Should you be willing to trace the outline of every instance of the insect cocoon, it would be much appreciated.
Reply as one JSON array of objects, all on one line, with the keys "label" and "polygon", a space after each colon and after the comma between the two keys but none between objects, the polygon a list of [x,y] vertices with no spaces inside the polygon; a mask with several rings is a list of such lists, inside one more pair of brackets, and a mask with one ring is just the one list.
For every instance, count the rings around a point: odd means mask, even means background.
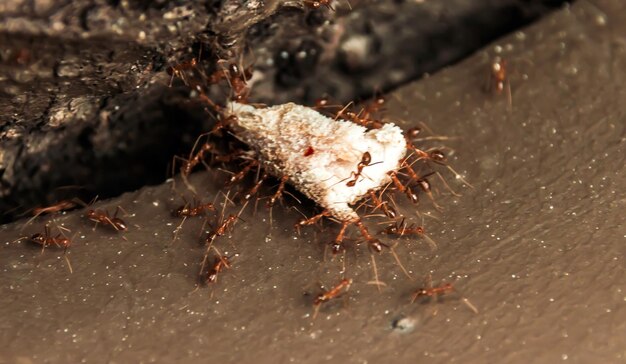
[{"label": "insect cocoon", "polygon": [[[342,221],[355,221],[360,218],[351,206],[364,197],[369,190],[376,190],[390,182],[389,172],[398,171],[401,161],[408,151],[402,129],[391,123],[384,124],[382,128],[369,130],[350,121],[332,119],[311,108],[291,103],[264,108],[256,108],[251,105],[232,102],[226,106],[225,116],[235,116],[229,126],[235,136],[248,145],[256,152],[259,160],[268,172],[279,178],[287,175],[289,183],[305,195],[330,212],[332,216]],[[371,162],[364,167],[354,186],[348,186],[347,182],[355,177],[357,166],[367,151],[371,157]]]}]

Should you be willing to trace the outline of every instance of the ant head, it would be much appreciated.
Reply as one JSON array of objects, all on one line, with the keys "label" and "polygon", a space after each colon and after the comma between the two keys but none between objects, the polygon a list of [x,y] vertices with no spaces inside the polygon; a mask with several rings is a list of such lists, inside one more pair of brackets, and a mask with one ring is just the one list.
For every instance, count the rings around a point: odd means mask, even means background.
[{"label": "ant head", "polygon": [[406,189],[406,194],[409,199],[410,199],[412,203],[416,203],[415,204],[419,202],[419,196],[415,193],[409,188]]},{"label": "ant head", "polygon": [[43,235],[40,233],[36,233],[30,237],[30,240],[38,244],[43,244],[45,243],[45,239]]},{"label": "ant head", "polygon": [[240,70],[238,66],[234,63],[231,63],[228,68],[228,70],[230,73],[231,77],[238,77],[240,74]]},{"label": "ant head", "polygon": [[410,139],[414,139],[418,137],[422,130],[420,127],[415,127],[406,131],[406,137]]},{"label": "ant head", "polygon": [[415,293],[415,297],[426,296],[430,295],[429,291],[425,288],[419,288]]},{"label": "ant head", "polygon": [[214,270],[207,275],[206,284],[214,283],[217,279],[217,274]]},{"label": "ant head", "polygon": [[361,162],[362,163],[365,165],[369,165],[371,162],[371,154],[367,151],[363,154]]},{"label": "ant head", "polygon": [[190,210],[187,205],[186,205],[179,208],[175,211],[175,215],[179,217],[189,214]]},{"label": "ant head", "polygon": [[334,241],[330,243],[331,247],[332,254],[335,255],[341,253],[344,249],[343,245],[341,243]]},{"label": "ant head", "polygon": [[430,159],[437,163],[445,163],[446,159],[446,155],[440,150],[434,150],[429,153],[429,155]]},{"label": "ant head", "polygon": [[369,241],[368,240],[369,247],[376,252],[379,253],[382,251],[383,247],[388,247],[387,245],[383,243],[378,239],[373,239]]},{"label": "ant head", "polygon": [[384,233],[391,235],[395,235],[399,233],[400,229],[398,224],[393,224],[388,226],[387,226],[384,231]]}]

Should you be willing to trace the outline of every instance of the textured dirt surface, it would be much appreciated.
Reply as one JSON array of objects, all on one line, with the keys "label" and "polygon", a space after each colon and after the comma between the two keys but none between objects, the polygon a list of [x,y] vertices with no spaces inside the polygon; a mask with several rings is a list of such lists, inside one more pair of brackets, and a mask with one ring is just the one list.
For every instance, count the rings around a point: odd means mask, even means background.
[{"label": "textured dirt surface", "polygon": [[[389,252],[375,257],[380,277],[387,285],[380,294],[372,284],[371,254],[361,245],[346,257],[346,275],[356,281],[345,298],[324,307],[313,322],[311,296],[319,292],[319,281],[330,286],[340,279],[341,262],[324,257],[324,247],[337,229],[332,223],[304,230],[299,237],[291,227],[301,216],[292,206],[310,216],[315,210],[289,199],[270,213],[260,204],[255,215],[249,206],[231,234],[218,240],[219,251],[233,256],[233,269],[223,272],[215,286],[194,290],[202,249],[199,236],[202,221],[187,219],[175,244],[171,235],[180,221],[171,217],[171,210],[183,202],[170,184],[145,188],[96,205],[112,212],[118,204],[128,211],[129,230],[123,235],[99,226],[96,230],[78,211],[55,217],[53,223],[69,228],[75,241],[68,254],[74,272],[70,274],[62,253],[13,240],[42,230],[43,220],[24,226],[25,221],[0,227],[0,344],[0,362],[173,362],[342,362],[355,363],[392,361],[546,363],[563,362],[622,362],[626,357],[626,254],[624,147],[626,139],[623,83],[626,78],[626,10],[621,1],[581,1],[528,29],[501,40],[458,65],[389,94],[388,116],[406,128],[423,122],[434,127],[434,133],[458,137],[444,143],[453,149],[451,164],[475,186],[471,190],[448,178],[461,197],[451,196],[436,179],[437,201],[445,210],[427,215],[428,203],[420,207],[427,231],[439,246],[433,252],[422,239],[398,239],[397,252],[414,279],[405,278]],[[410,294],[430,272],[435,282],[453,282],[458,291],[437,302],[409,304]],[[508,61],[512,106],[505,96],[483,92],[490,64],[497,54]],[[195,174],[191,181],[205,199],[220,201],[224,173],[214,170]],[[412,222],[421,223],[413,207],[399,195],[396,199]],[[460,299],[466,296],[480,311],[475,315]],[[374,231],[377,219],[367,220]]]}]

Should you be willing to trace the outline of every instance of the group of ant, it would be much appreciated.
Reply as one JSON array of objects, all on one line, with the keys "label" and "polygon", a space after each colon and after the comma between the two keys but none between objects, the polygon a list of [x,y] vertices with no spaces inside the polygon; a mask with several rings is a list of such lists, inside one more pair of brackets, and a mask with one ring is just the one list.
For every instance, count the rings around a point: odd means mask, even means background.
[{"label": "group of ant", "polygon": [[[72,272],[72,267],[66,254],[72,243],[72,239],[67,237],[64,233],[72,230],[64,227],[57,226],[59,232],[56,236],[51,233],[50,226],[46,223],[43,233],[36,233],[30,236],[22,237],[15,241],[26,240],[30,242],[42,246],[42,252],[47,248],[58,248],[63,249],[65,259],[68,265],[70,272]],[[128,226],[126,222],[117,216],[119,212],[124,211],[119,205],[112,217],[107,210],[91,209],[86,211],[85,218],[95,223],[94,229],[99,225],[109,227],[118,232],[126,231]],[[59,213],[87,205],[78,199],[63,200],[46,207],[39,207],[32,210],[34,216],[26,222],[24,226],[30,224],[33,220],[42,215]]]},{"label": "group of ant", "polygon": [[[233,63],[229,64],[225,61],[217,62],[219,69],[206,76],[199,70],[197,58],[168,68],[171,78],[177,77],[198,93],[199,98],[204,101],[217,112],[219,118],[223,110],[206,96],[205,90],[195,78],[199,75],[204,84],[212,85],[224,81],[230,86],[231,94],[230,99],[245,104],[249,91],[246,83],[252,76],[252,67],[244,68]],[[413,184],[403,184],[399,179],[396,172],[390,173],[393,186],[415,203],[420,199],[412,186],[416,186],[434,202],[431,186],[428,178],[437,172],[433,172],[420,176],[411,168],[411,164],[421,160],[446,166],[459,178],[463,178],[446,163],[446,156],[443,151],[436,149],[425,151],[413,146],[412,142],[421,136],[422,128],[417,127],[407,131],[405,135],[414,161],[410,162],[408,157],[401,162],[402,169],[407,171]],[[367,128],[381,128],[386,122],[375,117],[385,105],[385,99],[379,96],[359,110],[355,109],[351,103],[345,106],[331,104],[327,98],[319,99],[313,108],[333,118],[348,120]],[[258,160],[245,158],[245,152],[237,150],[227,155],[220,155],[213,144],[208,140],[196,151],[195,144],[188,158],[182,160],[181,177],[187,184],[187,178],[194,168],[210,156],[214,162],[229,162],[242,156],[246,163],[238,173],[233,173],[229,180],[230,184],[242,181],[249,172],[256,169],[261,171]],[[201,281],[206,284],[214,283],[219,273],[231,267],[232,263],[229,258],[221,255],[214,245],[215,239],[225,234],[237,221],[239,215],[230,215],[215,229],[208,234],[205,240],[206,252],[203,258],[199,274]],[[414,235],[425,237],[432,247],[437,245],[425,234],[423,227],[406,224],[403,218],[402,220],[386,227],[381,233],[400,237]],[[338,297],[350,287],[352,280],[344,278],[335,286],[317,295],[313,303],[316,314],[322,304]],[[366,151],[352,174],[347,178],[346,186],[351,187],[355,186],[366,167],[373,165],[370,153]],[[395,219],[398,215],[394,208],[384,201],[373,190],[367,193],[375,209],[380,209],[388,218]],[[373,251],[380,252],[386,247],[391,248],[372,236],[361,221],[354,223]],[[176,216],[184,218],[203,214],[209,210],[215,211],[213,205],[197,203],[195,206],[177,210]],[[414,293],[413,301],[422,296],[437,296],[453,291],[452,284],[442,286],[421,288]],[[337,236],[330,244],[333,255],[344,251],[343,240],[346,231],[351,222],[344,222]],[[263,182],[269,177],[267,173],[263,172],[249,191],[243,195],[246,203],[257,194]],[[330,215],[326,210],[319,214],[302,220],[295,224],[295,229],[308,225],[312,225]],[[207,138],[218,134],[236,116],[229,116],[218,120],[214,128],[206,134]],[[281,197],[288,178],[282,177],[276,191],[268,200],[267,206],[271,207]],[[208,263],[211,250],[218,254],[212,265]],[[305,157],[314,154],[315,150],[309,146],[304,152]],[[188,185],[193,192],[193,187]]]}]

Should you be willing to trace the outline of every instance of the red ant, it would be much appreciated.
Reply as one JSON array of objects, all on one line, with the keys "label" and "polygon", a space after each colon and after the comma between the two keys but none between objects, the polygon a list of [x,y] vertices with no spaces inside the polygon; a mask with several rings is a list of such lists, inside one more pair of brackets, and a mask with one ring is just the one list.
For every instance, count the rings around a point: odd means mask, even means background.
[{"label": "red ant", "polygon": [[97,227],[98,222],[112,227],[117,231],[125,231],[127,228],[127,224],[121,219],[116,216],[121,208],[118,206],[114,215],[110,217],[107,211],[95,210],[89,210],[86,215],[87,218],[95,222]]},{"label": "red ant", "polygon": [[313,319],[315,319],[322,304],[336,298],[340,295],[341,291],[345,289],[347,291],[352,283],[352,279],[346,279],[344,278],[334,287],[327,291],[325,291],[317,295],[313,303],[315,310],[313,315]]},{"label": "red ant", "polygon": [[[33,243],[38,244],[42,246],[42,252],[47,247],[53,246],[64,249],[64,257],[69,269],[70,273],[74,273],[69,259],[65,253],[66,253],[71,244],[71,240],[66,237],[60,232],[57,236],[53,237],[50,235],[50,231],[47,225],[43,228],[45,229],[43,234],[39,233],[33,234],[28,240]],[[57,229],[65,229],[60,227]]]},{"label": "red ant", "polygon": [[202,145],[200,149],[193,157],[186,161],[184,163],[181,169],[181,174],[185,176],[185,177],[189,175],[195,166],[203,160],[206,154],[211,152],[213,148],[213,145],[207,142]]},{"label": "red ant", "polygon": [[[421,287],[415,290],[411,296],[411,303],[414,303],[418,298],[423,297],[431,298],[433,297],[438,298],[444,295],[455,291],[454,287],[451,283],[447,283],[434,287],[432,285],[432,279],[429,274],[426,280],[426,287]],[[478,309],[465,297],[461,297],[464,304],[472,311],[477,314],[479,313]]]},{"label": "red ant", "polygon": [[232,227],[238,218],[237,216],[233,215],[229,215],[222,223],[220,226],[211,232],[209,234],[206,239],[207,244],[211,244],[214,240],[216,238],[220,236],[222,236],[226,233],[228,229]]},{"label": "red ant", "polygon": [[[475,188],[471,184],[466,181],[462,176],[447,163],[447,158],[445,153],[441,150],[435,149],[424,151],[418,148],[407,138],[407,147],[413,151],[417,157],[417,161],[422,160],[431,161],[437,164],[444,166],[454,174],[456,178],[462,181],[466,185],[471,188]],[[412,170],[406,161],[404,164],[404,169],[410,172]]]},{"label": "red ant", "polygon": [[510,83],[508,80],[508,69],[506,60],[501,59],[500,57],[496,57],[491,65],[490,70],[489,78],[487,87],[487,91],[494,90],[496,94],[500,94],[506,89],[509,109],[512,107],[512,97]]},{"label": "red ant", "polygon": [[356,185],[358,179],[361,175],[364,168],[365,167],[370,165],[371,161],[371,157],[370,153],[366,151],[363,155],[360,162],[358,163],[357,168],[357,172],[351,172],[351,176],[354,176],[354,179],[347,182],[346,184],[348,187],[352,187]]},{"label": "red ant", "polygon": [[395,223],[397,224],[392,224],[387,227],[381,232],[388,235],[393,235],[401,237],[411,235],[418,235],[426,239],[432,250],[437,250],[437,245],[431,238],[426,235],[423,227],[414,225],[406,226],[404,217],[400,222]]},{"label": "red ant", "polygon": [[63,200],[53,205],[45,207],[41,207],[33,209],[33,214],[35,217],[46,213],[53,213],[71,209],[77,207],[77,203],[73,201],[69,200]]},{"label": "red ant", "polygon": [[247,84],[247,80],[252,77],[252,66],[242,70],[236,64],[232,63],[227,68],[223,68],[216,71],[208,77],[208,81],[211,85],[217,83],[224,79],[229,83],[233,92],[233,96],[231,99],[238,102],[245,102],[248,93]]},{"label": "red ant", "polygon": [[507,81],[507,64],[506,60],[502,60],[498,56],[491,65],[491,72],[490,76],[492,83],[492,87],[497,93],[501,93],[504,89],[505,85]]},{"label": "red ant", "polygon": [[407,226],[404,221],[404,217],[399,223],[393,224],[388,226],[383,232],[384,233],[390,235],[404,236],[411,235],[423,235],[424,231],[423,227],[419,226]]},{"label": "red ant", "polygon": [[[77,202],[73,200],[63,200],[53,205],[45,207],[41,207],[33,209],[33,217],[26,222],[25,226],[31,223],[35,219],[39,216],[43,214],[49,214],[58,212],[72,209],[78,206]],[[80,203],[84,205],[79,199],[74,199],[81,202]]]},{"label": "red ant", "polygon": [[198,63],[198,60],[194,57],[192,59],[167,68],[167,73],[171,75],[170,84],[169,82],[169,87],[171,87],[173,82],[174,77],[177,77],[187,84],[188,82],[184,74],[184,71],[195,70]]},{"label": "red ant", "polygon": [[380,111],[384,105],[386,101],[384,97],[380,96],[375,98],[372,102],[368,103],[362,111],[362,118],[365,119],[375,122],[377,121],[371,119],[372,114],[374,114]]},{"label": "red ant", "polygon": [[195,206],[186,204],[180,207],[173,212],[176,217],[192,217],[197,216],[206,212],[207,211],[215,211],[214,204],[209,202],[205,204],[197,203]]},{"label": "red ant", "polygon": [[[217,251],[212,245],[215,239],[220,236],[223,236],[229,228],[233,226],[236,221],[239,217],[235,215],[229,215],[222,223],[221,225],[211,232],[210,232],[205,241],[207,247],[206,252],[203,259],[200,270],[199,275],[202,276],[207,262],[211,247]],[[230,268],[230,262],[225,258],[221,258],[221,254],[219,259],[226,259],[218,268],[218,261],[209,272],[209,276],[207,278],[207,282],[209,282],[211,272],[215,272],[215,276],[224,268]]]},{"label": "red ant", "polygon": [[411,303],[415,302],[419,297],[437,297],[445,294],[454,291],[454,287],[451,283],[447,283],[436,287],[418,288],[412,295]]},{"label": "red ant", "polygon": [[419,198],[417,194],[413,192],[411,188],[409,186],[405,186],[399,179],[397,173],[398,172],[392,171],[388,173],[388,174],[396,188],[401,192],[405,193],[407,197],[411,202],[415,203],[419,203]]},{"label": "red ant", "polygon": [[213,266],[208,272],[206,278],[206,284],[214,283],[217,281],[218,275],[222,270],[231,268],[231,263],[228,257],[224,257],[220,255],[215,262]]},{"label": "red ant", "polygon": [[55,246],[61,248],[67,249],[71,244],[71,240],[67,238],[60,232],[56,237],[52,237],[50,234],[49,228],[46,224],[44,234],[38,233],[31,236],[29,240],[34,243],[42,245],[42,247]]}]

